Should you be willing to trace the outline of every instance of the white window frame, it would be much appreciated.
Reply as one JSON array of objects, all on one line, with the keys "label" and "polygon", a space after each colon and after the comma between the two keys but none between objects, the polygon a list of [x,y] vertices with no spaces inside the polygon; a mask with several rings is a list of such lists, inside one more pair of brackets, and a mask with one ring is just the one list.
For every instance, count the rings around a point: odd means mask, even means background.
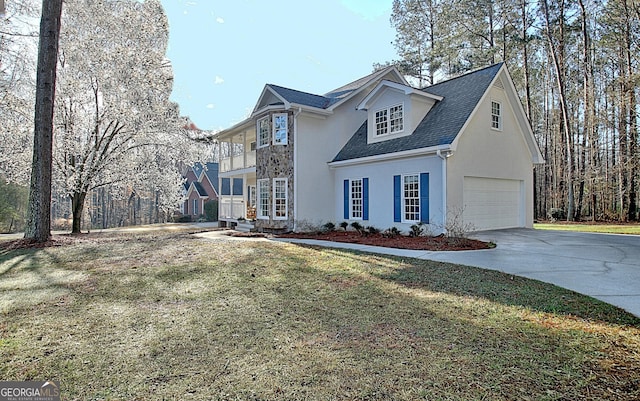
[{"label": "white window frame", "polygon": [[[351,220],[362,220],[364,213],[364,180],[361,178],[357,179],[349,179],[349,211]],[[359,187],[359,192],[354,190],[357,190]]]},{"label": "white window frame", "polygon": [[[269,203],[270,198],[269,189],[269,179],[257,179],[257,196],[256,217],[263,220],[265,219],[269,219],[270,204]],[[266,214],[262,213],[266,211]]]},{"label": "white window frame", "polygon": [[[256,143],[257,148],[263,148],[269,146],[271,134],[270,131],[269,117],[268,116],[258,119],[256,128],[257,132],[257,145]],[[267,123],[263,127],[266,128],[266,135],[264,138],[262,135],[263,132],[262,127],[263,123]]]},{"label": "white window frame", "polygon": [[401,133],[404,131],[404,102],[374,111],[373,116],[374,137],[382,137],[388,135],[393,135]]},{"label": "white window frame", "polygon": [[[273,145],[287,145],[288,141],[288,113],[277,113],[272,116],[272,129]],[[283,129],[277,129],[276,122],[280,117],[284,117],[285,126],[284,127],[284,137],[281,141],[277,139],[277,134]]]},{"label": "white window frame", "polygon": [[[502,131],[503,110],[502,103],[499,101],[492,99],[491,102],[491,129],[498,131]],[[497,110],[494,106],[497,105]]]},{"label": "white window frame", "polygon": [[[273,178],[273,202],[272,200],[273,207],[273,220],[288,220],[288,178]],[[278,185],[281,185],[284,184],[284,191],[280,193],[278,189]],[[279,206],[284,206],[284,215],[277,215],[283,211],[279,210]],[[279,197],[280,194],[284,194],[284,197]]]},{"label": "white window frame", "polygon": [[[411,223],[420,222],[420,209],[422,206],[420,203],[420,174],[416,173],[417,174],[406,174],[402,175],[401,187],[402,199],[401,207],[402,219],[403,222]],[[406,180],[410,177],[416,177],[415,186],[416,184],[415,192],[415,196],[407,197],[407,190],[406,186],[407,184]],[[418,207],[411,212],[408,212],[416,215],[417,219],[411,219],[407,218],[408,213],[407,209],[409,207]],[[407,205],[407,200],[412,200],[416,203],[412,205]]]},{"label": "white window frame", "polygon": [[192,214],[193,216],[197,216],[198,214],[198,209],[199,211],[198,204],[198,199],[193,199],[192,210]]}]

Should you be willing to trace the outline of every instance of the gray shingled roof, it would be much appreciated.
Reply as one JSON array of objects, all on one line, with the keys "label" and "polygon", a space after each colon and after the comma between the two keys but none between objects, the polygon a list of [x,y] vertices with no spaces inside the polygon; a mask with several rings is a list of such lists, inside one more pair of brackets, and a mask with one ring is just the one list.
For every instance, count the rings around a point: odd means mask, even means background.
[{"label": "gray shingled roof", "polygon": [[365,121],[336,156],[333,161],[340,161],[430,147],[451,144],[454,140],[500,69],[503,63],[493,65],[422,89],[429,93],[442,96],[442,100],[436,103],[419,124],[411,135],[370,144],[367,143],[367,121]]},{"label": "gray shingled roof", "polygon": [[329,92],[324,95],[318,95],[300,91],[271,84],[266,85],[289,103],[299,104],[322,109],[326,109],[360,88],[365,85],[375,76],[382,73],[380,71],[376,71],[368,75],[334,90]]},{"label": "gray shingled roof", "polygon": [[330,99],[323,96],[313,94],[300,91],[279,86],[271,84],[266,85],[272,89],[288,102],[298,104],[319,108],[323,109],[327,107],[330,102]]}]

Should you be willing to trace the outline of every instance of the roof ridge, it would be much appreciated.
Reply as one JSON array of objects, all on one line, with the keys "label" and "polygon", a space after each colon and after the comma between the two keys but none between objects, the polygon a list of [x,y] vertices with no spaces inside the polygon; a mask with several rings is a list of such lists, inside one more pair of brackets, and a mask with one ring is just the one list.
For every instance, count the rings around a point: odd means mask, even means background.
[{"label": "roof ridge", "polygon": [[320,97],[326,97],[323,95],[319,95],[315,93],[308,92],[283,86],[274,84],[266,84],[267,86],[284,89],[286,90],[293,91],[304,94],[309,95]]},{"label": "roof ridge", "polygon": [[483,67],[478,68],[470,71],[468,71],[456,76],[453,76],[442,81],[436,83],[429,86],[424,87],[420,89],[424,91],[435,86],[446,83],[473,74],[480,72],[487,69],[493,68],[500,65],[501,66],[506,62],[502,61],[497,63],[496,63]]},{"label": "roof ridge", "polygon": [[[389,71],[395,68],[395,66],[389,66],[382,69],[377,70],[365,76],[361,77],[339,87],[332,90],[324,94],[325,98],[330,94],[344,91],[348,88],[352,87],[355,84],[361,81],[367,82],[371,80],[374,76],[381,75],[385,75]],[[355,85],[359,87],[363,85],[361,85]]]}]

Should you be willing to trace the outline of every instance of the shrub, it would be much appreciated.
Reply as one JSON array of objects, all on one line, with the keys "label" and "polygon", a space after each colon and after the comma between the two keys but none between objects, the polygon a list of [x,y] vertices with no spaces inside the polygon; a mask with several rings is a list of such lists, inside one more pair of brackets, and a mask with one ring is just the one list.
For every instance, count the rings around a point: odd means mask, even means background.
[{"label": "shrub", "polygon": [[326,232],[331,232],[335,231],[336,226],[335,225],[333,222],[326,222],[322,227],[323,231]]},{"label": "shrub", "polygon": [[553,221],[560,220],[565,220],[567,217],[565,212],[564,209],[560,208],[551,208],[548,212],[548,216],[549,220]]},{"label": "shrub", "polygon": [[367,227],[366,228],[367,232],[372,235],[379,234],[381,230],[373,226],[369,226]]},{"label": "shrub", "polygon": [[392,227],[388,229],[387,229],[382,233],[383,237],[390,238],[394,238],[400,235],[401,235],[401,230],[400,230],[396,227]]},{"label": "shrub", "polygon": [[218,221],[218,200],[208,200],[204,205],[204,212],[205,220],[209,222],[216,221]]},{"label": "shrub", "polygon": [[344,229],[346,232],[348,225],[349,227],[349,223],[345,221],[344,221],[340,223],[340,227]]},{"label": "shrub", "polygon": [[351,223],[351,227],[355,230],[361,235],[364,235],[365,233],[364,228],[361,224],[356,221]]},{"label": "shrub", "polygon": [[423,224],[424,223],[420,222],[419,223],[411,225],[410,228],[409,236],[412,237],[417,237],[421,236],[424,232]]},{"label": "shrub", "polygon": [[177,223],[187,223],[192,222],[192,218],[191,215],[181,215],[183,216],[179,216],[176,220]]},{"label": "shrub", "polygon": [[468,234],[476,230],[476,227],[471,223],[465,223],[463,215],[464,208],[454,207],[447,213],[447,220],[444,226],[445,231],[447,237],[452,238],[467,238]]}]

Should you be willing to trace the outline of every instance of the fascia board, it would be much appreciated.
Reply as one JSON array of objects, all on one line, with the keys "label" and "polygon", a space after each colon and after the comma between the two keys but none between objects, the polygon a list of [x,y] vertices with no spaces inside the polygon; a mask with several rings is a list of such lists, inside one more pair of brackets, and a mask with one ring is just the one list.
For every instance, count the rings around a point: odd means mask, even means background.
[{"label": "fascia board", "polygon": [[436,155],[439,151],[452,153],[453,150],[450,145],[439,145],[426,148],[415,149],[404,151],[372,156],[327,163],[330,168],[336,168],[364,164],[407,158],[419,156]]}]

